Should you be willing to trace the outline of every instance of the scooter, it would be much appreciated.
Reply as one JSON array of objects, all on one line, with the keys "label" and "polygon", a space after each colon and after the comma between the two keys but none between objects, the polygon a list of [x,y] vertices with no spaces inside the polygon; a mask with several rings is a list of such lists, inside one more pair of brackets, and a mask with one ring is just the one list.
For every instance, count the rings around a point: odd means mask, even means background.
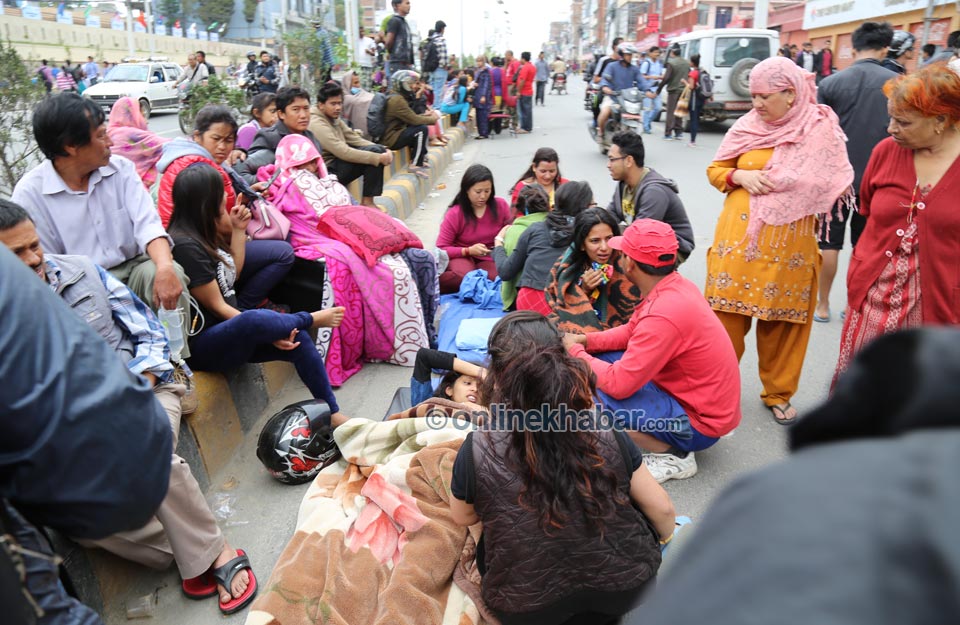
[{"label": "scooter", "polygon": [[551,94],[556,93],[559,95],[566,95],[567,91],[566,86],[566,82],[567,78],[565,73],[558,73],[554,75],[552,85],[550,91]]},{"label": "scooter", "polygon": [[[614,134],[622,130],[630,130],[637,133],[642,126],[642,105],[644,97],[643,92],[636,88],[631,88],[611,94],[616,99],[611,108],[611,114],[605,125],[603,132],[602,141],[597,141],[602,154],[606,155],[612,145],[612,138]],[[597,139],[593,124],[588,124],[588,131]]]}]

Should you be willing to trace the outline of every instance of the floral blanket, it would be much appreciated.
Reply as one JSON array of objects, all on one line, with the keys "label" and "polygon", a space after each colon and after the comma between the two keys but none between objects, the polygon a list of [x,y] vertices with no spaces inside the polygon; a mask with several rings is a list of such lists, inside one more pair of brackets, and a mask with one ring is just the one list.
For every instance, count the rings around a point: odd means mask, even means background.
[{"label": "floral blanket", "polygon": [[469,430],[438,413],[426,418],[402,418],[380,422],[356,418],[334,431],[344,459],[320,472],[301,502],[296,530],[247,616],[246,625],[293,625],[321,623],[352,625],[404,625],[408,624],[477,625],[487,624],[472,597],[479,597],[479,576],[475,571],[474,552],[480,526],[468,529],[457,526],[450,517],[449,507],[451,471],[458,450]]}]

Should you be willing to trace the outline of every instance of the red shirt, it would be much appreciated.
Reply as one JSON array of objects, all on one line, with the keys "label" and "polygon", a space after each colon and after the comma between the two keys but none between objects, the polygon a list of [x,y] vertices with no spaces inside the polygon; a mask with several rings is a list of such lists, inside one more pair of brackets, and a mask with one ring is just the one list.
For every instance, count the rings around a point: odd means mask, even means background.
[{"label": "red shirt", "polygon": [[[908,227],[907,216],[917,178],[912,150],[900,146],[890,137],[880,142],[874,149],[861,183],[859,213],[868,218],[863,232],[852,254],[847,275],[848,303],[852,309],[860,309],[871,286],[875,283],[897,249],[901,238],[898,232]],[[960,158],[958,158],[923,200],[925,209],[916,211],[919,245],[920,289],[922,296],[922,317],[925,324],[960,325],[960,213],[957,209],[957,200],[960,196]]]},{"label": "red shirt", "polygon": [[520,67],[518,79],[518,85],[522,82],[522,87],[518,93],[522,96],[533,96],[534,92],[534,86],[536,71],[535,66],[530,62],[526,62]]},{"label": "red shirt", "polygon": [[[651,381],[675,398],[685,410],[695,431],[707,436],[720,437],[732,431],[741,421],[739,364],[728,334],[696,285],[676,272],[662,279],[639,305],[628,323],[613,329],[587,335],[587,346],[575,345],[568,349],[572,355],[588,362],[597,377],[597,388],[617,399],[627,398]],[[590,356],[587,352],[603,352],[626,350],[619,362],[608,363]]]}]

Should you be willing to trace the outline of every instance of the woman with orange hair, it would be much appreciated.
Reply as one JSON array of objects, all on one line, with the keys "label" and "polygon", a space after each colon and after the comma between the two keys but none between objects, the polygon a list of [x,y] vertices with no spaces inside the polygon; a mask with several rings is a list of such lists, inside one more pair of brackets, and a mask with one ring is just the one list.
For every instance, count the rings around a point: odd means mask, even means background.
[{"label": "woman with orange hair", "polygon": [[960,321],[960,217],[957,207],[960,194],[960,76],[941,62],[891,80],[884,86],[891,118],[888,128],[890,136],[875,147],[861,183],[860,213],[869,219],[851,259],[847,277],[848,305],[836,374],[842,373],[865,345],[882,334],[926,324],[957,325]]}]

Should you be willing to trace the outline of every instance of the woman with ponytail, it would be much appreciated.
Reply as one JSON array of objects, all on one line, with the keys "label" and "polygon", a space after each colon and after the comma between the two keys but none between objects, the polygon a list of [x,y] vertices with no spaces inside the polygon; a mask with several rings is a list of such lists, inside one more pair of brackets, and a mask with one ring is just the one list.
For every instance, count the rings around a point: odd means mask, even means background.
[{"label": "woman with ponytail", "polygon": [[648,581],[655,576],[660,564],[660,547],[673,537],[674,509],[669,497],[645,468],[641,454],[625,433],[605,426],[594,410],[595,379],[588,366],[566,354],[559,331],[542,315],[528,310],[508,314],[494,327],[489,340],[490,368],[481,388],[481,403],[491,411],[483,429],[468,435],[459,452],[453,470],[451,508],[454,520],[463,526],[483,522],[483,536],[476,550],[483,602],[504,625],[578,622],[602,624],[615,622],[635,606]]}]

